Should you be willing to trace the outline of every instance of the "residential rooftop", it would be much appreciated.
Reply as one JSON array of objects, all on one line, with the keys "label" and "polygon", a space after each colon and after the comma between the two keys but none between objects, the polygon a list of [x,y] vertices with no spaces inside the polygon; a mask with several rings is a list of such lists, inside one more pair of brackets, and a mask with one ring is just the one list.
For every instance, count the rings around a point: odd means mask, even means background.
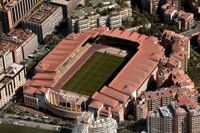
[{"label": "residential rooftop", "polygon": [[72,14],[71,15],[72,18],[77,18],[82,19],[89,15],[94,15],[96,12],[94,8],[90,6],[91,7],[86,7],[79,9],[74,10]]},{"label": "residential rooftop", "polygon": [[171,112],[170,112],[169,108],[168,108],[165,106],[161,107],[160,106],[159,110],[161,114],[163,117],[167,117],[172,116]]},{"label": "residential rooftop", "polygon": [[183,105],[189,107],[190,109],[194,109],[198,107],[199,107],[199,105],[195,100],[184,95],[184,96],[179,97],[178,100],[178,104],[179,106]]},{"label": "residential rooftop", "polygon": [[27,21],[39,24],[43,23],[49,16],[59,8],[61,7],[58,6],[53,4],[47,3],[41,3],[33,13],[24,20]]},{"label": "residential rooftop", "polygon": [[161,116],[159,110],[152,110],[154,111],[149,111],[149,115],[150,117],[159,118]]},{"label": "residential rooftop", "polygon": [[8,81],[9,81],[15,77],[17,73],[18,75],[19,71],[21,71],[22,70],[24,66],[19,64],[13,63],[12,65],[7,68],[4,72],[0,74],[0,82],[4,84],[8,83]]},{"label": "residential rooftop", "polygon": [[31,32],[33,31],[27,30],[19,29],[15,29],[13,30],[8,34],[2,37],[0,41],[0,54],[2,55],[6,52],[10,50],[14,51],[28,40],[34,33]]}]

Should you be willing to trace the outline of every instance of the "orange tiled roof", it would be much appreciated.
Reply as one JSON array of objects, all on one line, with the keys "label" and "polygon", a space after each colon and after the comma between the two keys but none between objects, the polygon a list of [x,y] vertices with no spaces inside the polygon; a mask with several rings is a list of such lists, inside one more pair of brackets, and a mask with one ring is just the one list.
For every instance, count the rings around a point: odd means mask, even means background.
[{"label": "orange tiled roof", "polygon": [[97,92],[94,92],[96,93],[92,96],[92,100],[93,99],[97,101],[101,102],[106,105],[113,107],[115,107],[119,102],[118,101],[111,98],[101,93]]},{"label": "orange tiled roof", "polygon": [[38,94],[46,94],[48,90],[48,88],[42,87],[38,89],[37,89],[35,93]]},{"label": "orange tiled roof", "polygon": [[98,101],[93,100],[89,105],[88,107],[90,108],[101,109],[103,107],[103,103]]},{"label": "orange tiled roof", "polygon": [[72,34],[69,35],[64,39],[43,59],[38,64],[35,69],[37,70],[35,71],[45,72],[43,71],[50,72],[55,72],[71,57],[74,53],[76,51],[90,38],[95,37],[100,34],[104,34],[108,29],[107,27],[101,27],[95,30],[87,30],[81,33],[77,34],[72,33]]},{"label": "orange tiled roof", "polygon": [[123,106],[120,104],[119,104],[113,108],[112,111],[116,113],[120,113],[123,109]]},{"label": "orange tiled roof", "polygon": [[129,97],[129,96],[126,95],[118,91],[106,86],[105,86],[101,89],[100,93],[101,93],[110,97],[121,102],[122,103],[127,102],[127,101]]},{"label": "orange tiled roof", "polygon": [[35,80],[54,80],[56,78],[57,74],[55,73],[36,73],[33,77],[32,79]]},{"label": "orange tiled roof", "polygon": [[179,106],[184,105],[188,106],[192,109],[194,109],[198,107],[199,105],[195,100],[186,96],[181,96],[183,97],[179,97],[178,100],[178,104]]},{"label": "orange tiled roof", "polygon": [[32,95],[36,92],[37,88],[33,87],[29,87],[25,89],[24,88],[24,93],[27,94]]}]

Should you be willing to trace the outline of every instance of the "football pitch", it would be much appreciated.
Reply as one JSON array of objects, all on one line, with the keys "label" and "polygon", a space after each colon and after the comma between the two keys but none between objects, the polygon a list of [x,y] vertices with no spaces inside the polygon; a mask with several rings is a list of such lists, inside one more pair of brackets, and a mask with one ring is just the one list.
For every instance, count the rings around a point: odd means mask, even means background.
[{"label": "football pitch", "polygon": [[63,87],[64,90],[70,91],[90,96],[95,92],[99,90],[106,82],[117,69],[123,62],[126,59],[124,58],[115,56],[103,53],[97,52],[95,52],[89,60],[75,73]]}]

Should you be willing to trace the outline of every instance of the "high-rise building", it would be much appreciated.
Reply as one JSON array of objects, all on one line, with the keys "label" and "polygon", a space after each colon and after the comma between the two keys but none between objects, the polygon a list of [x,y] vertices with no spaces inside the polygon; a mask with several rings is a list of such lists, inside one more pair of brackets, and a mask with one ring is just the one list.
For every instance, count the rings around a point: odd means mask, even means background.
[{"label": "high-rise building", "polygon": [[199,133],[200,131],[200,125],[199,127],[200,119],[200,107],[197,108],[189,110],[189,116],[188,120],[189,118],[188,124],[189,122],[188,128],[188,132],[191,133]]},{"label": "high-rise building", "polygon": [[173,133],[187,133],[187,128],[188,120],[187,113],[185,109],[180,107],[179,106],[176,102],[171,102],[170,107],[172,111],[173,115]]},{"label": "high-rise building", "polygon": [[106,118],[99,118],[96,120],[92,119],[91,122],[87,123],[77,123],[74,127],[72,131],[72,133],[117,133],[117,129],[118,125],[116,121],[112,118],[108,118],[110,117]]},{"label": "high-rise building", "polygon": [[44,0],[1,0],[0,3],[0,20],[2,24],[2,27],[4,32],[8,32],[12,29],[17,26],[22,19],[27,16],[29,12],[33,10],[36,6],[42,2]]},{"label": "high-rise building", "polygon": [[25,69],[23,65],[21,65],[13,63],[13,64],[9,66],[9,68],[4,71],[5,72],[0,75],[0,108],[2,108],[8,103],[18,90],[19,88],[23,86],[26,80],[25,75]]},{"label": "high-rise building", "polygon": [[46,36],[47,35],[52,34],[55,30],[56,26],[58,26],[61,21],[62,23],[63,17],[62,8],[56,5],[51,4],[47,3],[43,3],[39,5],[37,10],[29,16],[22,21],[22,28],[25,29],[29,29],[31,30],[38,35],[38,41],[41,42]]},{"label": "high-rise building", "polygon": [[148,133],[194,133],[199,133],[200,131],[199,123],[200,121],[200,109],[199,104],[195,100],[184,95],[180,97],[175,101],[172,101],[169,106],[160,107],[160,108],[149,112],[147,120]]},{"label": "high-rise building", "polygon": [[173,131],[173,127],[172,129],[173,125],[172,123],[173,121],[173,117],[169,109],[170,108],[164,107],[160,107],[158,110],[150,111],[148,119],[148,133],[172,133]]},{"label": "high-rise building", "polygon": [[71,14],[80,3],[78,1],[82,2],[80,1],[82,0],[51,0],[51,3],[56,4],[60,6],[62,6],[63,14],[64,18],[67,18],[67,16],[71,15]]},{"label": "high-rise building", "polygon": [[38,46],[38,42],[37,35],[33,33],[29,30],[15,29],[8,34],[4,36],[0,39],[0,56],[4,58],[3,59],[4,69],[7,69],[13,62],[18,63],[19,63],[25,59],[27,59],[29,54],[33,53],[37,48]]}]

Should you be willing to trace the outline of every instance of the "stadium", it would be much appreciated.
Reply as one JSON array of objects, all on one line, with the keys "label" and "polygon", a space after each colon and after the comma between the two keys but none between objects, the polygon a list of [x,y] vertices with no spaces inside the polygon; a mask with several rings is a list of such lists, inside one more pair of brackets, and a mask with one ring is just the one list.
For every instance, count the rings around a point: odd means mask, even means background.
[{"label": "stadium", "polygon": [[35,69],[35,74],[32,79],[28,80],[24,88],[24,97],[25,105],[33,108],[40,109],[40,108],[51,111],[57,115],[62,114],[62,117],[72,118],[76,119],[83,115],[84,112],[88,110],[96,116],[109,116],[113,117],[119,121],[123,121],[125,115],[128,109],[129,102],[142,92],[146,90],[151,81],[155,80],[159,62],[164,56],[164,48],[158,44],[158,39],[155,37],[150,37],[133,32],[118,30],[120,29],[110,30],[106,27],[101,27],[94,30],[87,30],[81,33],[69,35],[64,39],[44,58],[38,64]]}]

